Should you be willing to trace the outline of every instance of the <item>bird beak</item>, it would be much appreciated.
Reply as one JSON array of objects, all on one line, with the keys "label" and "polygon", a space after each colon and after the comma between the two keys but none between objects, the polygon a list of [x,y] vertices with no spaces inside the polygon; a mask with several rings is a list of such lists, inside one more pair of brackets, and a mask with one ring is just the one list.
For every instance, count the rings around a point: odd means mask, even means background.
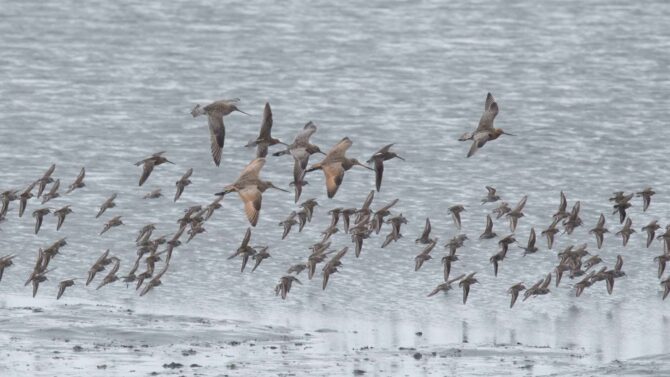
[{"label": "bird beak", "polygon": [[237,108],[235,110],[249,116],[251,115]]},{"label": "bird beak", "polygon": [[515,134],[511,134],[504,131],[502,131],[503,134],[511,136],[517,136]]},{"label": "bird beak", "polygon": [[165,161],[171,164],[176,164],[171,161],[167,160]]},{"label": "bird beak", "polygon": [[281,191],[289,193],[288,192],[290,191],[274,186],[272,187],[274,188]]},{"label": "bird beak", "polygon": [[366,165],[359,163],[356,164],[358,165],[372,171],[374,171],[374,169],[369,167]]}]

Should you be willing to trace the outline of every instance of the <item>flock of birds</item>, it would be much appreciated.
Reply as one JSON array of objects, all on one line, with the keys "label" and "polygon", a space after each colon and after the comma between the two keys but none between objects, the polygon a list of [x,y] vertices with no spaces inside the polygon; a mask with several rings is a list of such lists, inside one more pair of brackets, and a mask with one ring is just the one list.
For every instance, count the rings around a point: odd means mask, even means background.
[{"label": "flock of birds", "polygon": [[[188,235],[186,243],[205,231],[204,225],[220,206],[225,195],[236,192],[244,204],[244,211],[250,225],[240,246],[228,259],[241,258],[241,273],[251,258],[254,262],[252,273],[270,255],[268,246],[251,246],[252,229],[259,220],[263,193],[270,188],[288,191],[260,178],[270,147],[279,144],[285,147],[272,156],[292,155],[294,161],[293,176],[294,202],[299,202],[307,173],[321,170],[324,174],[328,198],[333,198],[343,183],[345,172],[356,166],[375,171],[375,189],[380,192],[385,162],[395,158],[405,160],[391,149],[393,144],[383,146],[364,163],[345,155],[353,142],[346,136],[326,153],[309,141],[318,128],[310,121],[298,133],[290,145],[270,136],[273,121],[271,107],[266,102],[260,134],[246,146],[256,148],[256,157],[242,171],[236,180],[224,188],[211,203],[189,207],[177,221],[179,228],[170,236],[152,237],[157,224],[148,224],[140,229],[136,238],[137,256],[130,270],[123,276],[119,275],[121,260],[106,250],[90,265],[85,285],[91,284],[99,272],[108,271],[95,289],[119,281],[134,284],[141,297],[160,285],[170,265],[173,251],[182,244],[184,232]],[[349,248],[331,249],[331,236],[341,230],[351,237],[355,256],[360,257],[365,239],[381,232],[384,224],[391,225],[381,247],[385,247],[401,238],[401,228],[408,220],[401,215],[390,212],[399,200],[394,200],[372,210],[375,190],[371,190],[360,207],[330,209],[330,225],[322,232],[323,238],[311,246],[306,261],[290,266],[275,287],[275,294],[285,300],[294,283],[302,284],[298,277],[304,270],[310,280],[317,274],[317,265],[321,264],[322,289],[326,290],[330,277],[343,267],[342,259],[347,255]],[[557,254],[558,260],[556,267],[529,287],[522,281],[512,285],[508,291],[513,306],[522,291],[524,301],[532,297],[549,294],[553,275],[557,288],[564,274],[580,280],[574,286],[576,297],[600,281],[604,281],[608,294],[612,293],[616,279],[624,277],[623,258],[619,255],[613,268],[607,267],[599,256],[589,252],[586,244],[569,246]],[[23,216],[29,202],[40,199],[43,205],[55,198],[72,195],[74,191],[85,187],[85,167],[65,192],[60,192],[60,180],[52,177],[56,167],[55,163],[39,178],[22,190],[8,190],[1,193],[0,223],[6,221],[11,202],[19,201],[18,216]],[[498,242],[500,250],[490,257],[494,275],[498,273],[511,245],[517,242],[515,232],[527,201],[526,195],[512,208],[498,194],[495,188],[487,186],[487,194],[482,200],[482,205],[501,202],[487,215],[485,229],[478,239],[487,240],[500,237],[493,230],[493,217],[508,219],[511,234],[500,238]],[[225,137],[224,117],[236,111],[247,114],[237,107],[239,99],[217,101],[206,106],[196,105],[191,112],[194,118],[206,114],[210,131],[212,156],[216,166],[220,165]],[[442,281],[427,296],[449,291],[456,282],[462,288],[464,305],[473,284],[478,283],[475,272],[452,277],[451,269],[459,260],[457,252],[470,239],[464,234],[458,234],[444,245],[447,252],[441,259],[443,270]],[[475,131],[460,136],[460,141],[473,141],[466,157],[471,157],[488,142],[508,133],[493,127],[499,108],[490,92],[486,98],[484,112]],[[566,196],[561,192],[559,207],[548,227],[540,232],[547,239],[547,248],[552,249],[555,237],[560,233],[570,234],[583,224],[580,214],[581,203],[577,201],[569,212]],[[635,195],[643,200],[643,212],[646,212],[655,193],[650,187],[636,193],[615,192],[610,201],[623,226],[616,234],[626,246],[634,230],[627,212]],[[51,270],[50,264],[68,242],[63,238],[44,248],[40,248],[33,268],[24,285],[32,284],[33,298]],[[647,248],[657,239],[662,241],[663,253],[653,259],[658,265],[658,276],[664,289],[663,300],[670,294],[670,277],[662,279],[666,264],[670,259],[670,224],[662,235],[655,236],[661,226],[655,220],[642,228],[647,235]],[[318,203],[314,198],[299,203],[300,210],[292,211],[279,225],[283,227],[282,239],[287,237],[295,225],[300,233],[311,220]],[[415,243],[425,245],[415,259],[415,272],[431,259],[439,238],[431,236],[431,222],[427,217],[423,231]],[[60,230],[73,210],[69,204],[59,209],[45,207],[34,210],[35,234],[39,232],[45,216],[52,214],[58,219],[56,229]],[[173,164],[161,151],[135,163],[142,168],[139,187],[146,182],[155,168],[166,163]],[[588,231],[596,238],[597,249],[601,249],[607,229],[605,216],[601,214],[595,227]],[[189,185],[193,169],[188,169],[176,183],[175,203]],[[524,256],[538,253],[535,228],[531,228],[526,246],[520,246]],[[461,230],[461,213],[466,210],[464,205],[454,205],[448,209],[457,230]],[[121,216],[114,216],[103,225],[100,235],[124,224]],[[96,219],[115,206],[116,193],[101,203]],[[60,281],[56,298],[61,299],[66,289],[75,285],[77,277]],[[5,269],[13,265],[16,255],[0,256],[0,281]],[[162,196],[161,189],[145,194],[144,199],[154,199]],[[324,159],[309,166],[309,159],[314,154],[324,154]]]}]

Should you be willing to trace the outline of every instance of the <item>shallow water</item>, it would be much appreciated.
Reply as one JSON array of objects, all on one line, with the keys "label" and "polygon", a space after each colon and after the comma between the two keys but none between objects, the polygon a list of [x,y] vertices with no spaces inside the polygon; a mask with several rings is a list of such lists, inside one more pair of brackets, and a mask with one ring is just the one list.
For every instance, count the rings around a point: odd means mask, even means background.
[{"label": "shallow water", "polygon": [[[54,209],[70,203],[75,211],[57,233],[54,218],[48,217],[36,237],[30,212],[40,207],[32,200],[23,218],[17,218],[16,202],[1,227],[0,251],[19,254],[0,285],[2,324],[4,346],[11,346],[10,336],[22,339],[22,347],[39,347],[65,324],[84,320],[108,335],[113,327],[132,328],[147,343],[156,336],[154,321],[105,315],[109,309],[161,316],[162,325],[179,339],[207,336],[178,319],[182,317],[241,322],[245,332],[264,325],[280,326],[297,338],[321,328],[338,332],[316,334],[312,351],[314,366],[340,361],[345,375],[356,367],[344,356],[354,348],[442,350],[453,346],[483,350],[512,344],[521,355],[541,346],[557,354],[566,349],[580,358],[537,369],[510,369],[512,374],[555,373],[669,352],[667,315],[652,258],[662,251],[659,243],[646,250],[639,228],[654,218],[666,225],[670,208],[664,152],[670,132],[666,126],[670,56],[670,6],[666,2],[572,1],[550,4],[532,2],[368,2],[364,4],[320,2],[142,2],[62,2],[51,4],[5,1],[0,12],[0,141],[0,189],[21,188],[41,175],[51,162],[58,165],[54,175],[65,188],[86,165],[86,188],[48,203]],[[294,208],[293,194],[266,192],[259,224],[253,231],[252,244],[270,244],[272,257],[255,272],[239,274],[239,260],[224,260],[236,249],[247,226],[240,201],[229,197],[206,225],[208,231],[177,250],[162,286],[143,298],[119,283],[97,290],[77,284],[58,303],[54,299],[58,280],[85,276],[88,267],[105,248],[122,259],[121,274],[130,268],[136,230],[150,221],[160,224],[156,235],[174,232],[183,207],[208,203],[224,184],[231,183],[255,153],[242,147],[257,134],[265,101],[272,103],[275,136],[288,142],[309,119],[320,127],[312,140],[326,150],[346,135],[355,140],[349,154],[365,161],[378,147],[390,142],[407,161],[389,160],[373,209],[400,197],[394,211],[409,218],[400,241],[380,250],[387,228],[367,241],[360,259],[348,254],[324,293],[319,278],[294,287],[285,302],[274,296],[273,287],[288,267],[303,260],[329,222],[327,209],[360,205],[375,182],[371,172],[352,168],[334,200],[326,199],[322,174],[312,173],[302,196],[319,200],[314,221],[282,242],[279,222]],[[508,308],[507,288],[520,280],[530,285],[554,268],[557,250],[585,241],[595,254],[595,239],[587,234],[602,211],[613,234],[620,228],[607,200],[612,191],[639,191],[649,184],[658,191],[647,214],[637,198],[629,212],[637,232],[626,247],[611,233],[599,253],[609,267],[621,253],[627,277],[618,281],[611,297],[600,283],[575,299],[569,277],[549,294]],[[515,235],[524,244],[533,225],[538,233],[548,225],[563,189],[571,205],[580,199],[584,224],[571,236],[559,236],[552,252],[540,238],[540,253],[523,258],[514,245],[496,279],[487,258],[497,251],[496,240],[476,240],[493,205],[478,205],[490,184],[513,206],[524,194],[530,198]],[[441,282],[441,245],[457,232],[446,209],[457,202],[466,206],[462,231],[471,236],[451,274],[477,271],[480,284],[473,287],[466,306],[458,289],[429,299],[424,296]],[[227,133],[221,168],[211,162],[206,121],[188,113],[194,104],[238,96],[250,117],[235,113],[226,118]],[[499,138],[466,160],[468,146],[456,139],[477,125],[487,91],[495,95],[501,110],[495,125],[519,136]],[[69,241],[34,301],[24,283],[39,249],[66,235]],[[419,236],[427,216],[441,242],[431,261],[415,274],[413,257],[422,249],[412,241]],[[177,165],[157,167],[144,187],[136,187],[141,171],[132,163],[162,149]],[[262,176],[285,188],[291,179],[292,161],[269,157]],[[406,356],[389,356],[384,361],[399,366],[386,374],[422,374],[427,367]],[[484,354],[455,366],[454,373],[484,373],[491,365]],[[191,166],[195,172],[179,203],[172,203],[174,182]],[[292,368],[259,353],[258,373],[277,374]],[[117,207],[94,220],[99,205],[113,192],[118,192]],[[98,237],[104,222],[119,214],[127,225]],[[141,200],[144,193],[161,186],[166,197],[153,201]],[[90,359],[79,357],[80,374],[96,373]],[[43,308],[24,323],[18,307]],[[342,231],[333,237],[333,247],[352,246]],[[114,365],[127,373],[133,362],[120,356]],[[506,221],[499,220],[493,229],[502,235],[509,234]],[[38,356],[29,353],[25,360],[37,374]],[[291,350],[286,353],[301,361],[307,353]],[[23,369],[4,362],[5,374]],[[76,333],[69,336],[86,344],[88,338]]]}]

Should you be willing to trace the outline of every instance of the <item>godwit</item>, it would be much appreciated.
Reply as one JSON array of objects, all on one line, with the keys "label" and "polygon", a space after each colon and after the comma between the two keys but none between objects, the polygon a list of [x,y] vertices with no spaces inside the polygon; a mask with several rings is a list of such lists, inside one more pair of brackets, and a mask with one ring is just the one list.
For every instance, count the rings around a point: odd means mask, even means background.
[{"label": "godwit", "polygon": [[203,107],[198,104],[192,109],[191,113],[194,118],[200,115],[207,114],[211,140],[211,150],[214,161],[217,167],[220,165],[222,150],[224,145],[225,133],[225,128],[223,120],[223,117],[235,111],[241,112],[242,114],[250,115],[237,108],[237,103],[239,102],[239,98],[234,99],[216,101]]},{"label": "godwit", "polygon": [[459,141],[473,140],[472,145],[466,157],[470,157],[476,153],[478,149],[483,147],[488,141],[497,139],[500,135],[504,134],[512,136],[515,135],[504,132],[502,128],[493,128],[494,121],[499,111],[498,105],[491,93],[488,93],[485,103],[485,109],[483,114],[476,129],[473,133],[466,133],[459,138]]},{"label": "godwit", "polygon": [[286,192],[288,191],[275,186],[269,181],[262,181],[259,177],[260,171],[266,163],[265,158],[256,158],[247,165],[234,183],[224,187],[224,191],[215,194],[222,196],[232,192],[237,192],[244,203],[246,215],[251,225],[255,227],[258,221],[259,213],[261,207],[262,197],[262,193],[271,188]]}]

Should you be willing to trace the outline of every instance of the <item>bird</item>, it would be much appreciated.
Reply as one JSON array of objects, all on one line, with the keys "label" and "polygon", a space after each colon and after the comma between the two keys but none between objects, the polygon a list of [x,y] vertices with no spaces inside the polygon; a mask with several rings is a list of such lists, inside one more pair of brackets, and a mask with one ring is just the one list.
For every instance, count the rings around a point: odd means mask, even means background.
[{"label": "bird", "polygon": [[495,237],[498,235],[492,230],[493,228],[493,222],[490,216],[491,215],[487,215],[486,222],[486,227],[484,231],[479,237],[479,239],[490,239]]},{"label": "bird", "polygon": [[490,263],[492,263],[494,268],[494,276],[498,277],[497,276],[499,268],[499,264],[503,261],[506,256],[506,250],[503,249],[498,252],[491,257],[490,258]]},{"label": "bird", "polygon": [[47,184],[48,184],[54,181],[51,177],[51,176],[55,170],[56,166],[55,164],[52,164],[49,168],[43,175],[40,179],[37,180],[37,183],[39,183],[37,195],[38,198],[40,198]]},{"label": "bird", "polygon": [[106,276],[104,277],[102,282],[97,286],[96,290],[98,290],[104,286],[108,284],[110,284],[118,280],[118,276],[116,275],[119,269],[120,265],[120,259],[116,257],[111,257],[110,259],[112,260],[114,264],[112,268]]},{"label": "bird", "polygon": [[449,279],[451,268],[452,263],[453,263],[459,260],[458,256],[455,253],[444,256],[441,260],[442,263],[444,267],[443,268],[443,274],[444,280],[445,282],[449,280]]},{"label": "bird", "polygon": [[460,280],[459,285],[463,290],[463,304],[465,304],[469,295],[470,287],[473,284],[478,283],[478,280],[473,276],[477,273],[476,272],[472,272],[464,278]]},{"label": "bird", "polygon": [[621,255],[617,255],[617,258],[615,266],[613,270],[609,270],[605,271],[605,277],[607,292],[611,295],[613,291],[614,283],[615,279],[622,277],[626,275],[622,270],[623,263],[623,259]]},{"label": "bird", "polygon": [[13,265],[13,259],[17,255],[6,255],[0,258],[0,280],[1,282],[2,278],[5,269]]},{"label": "bird", "polygon": [[42,196],[42,204],[44,204],[52,199],[59,197],[60,195],[58,192],[60,185],[60,181],[58,178],[54,183],[50,189],[48,193]]},{"label": "bird", "polygon": [[22,217],[27,205],[27,201],[31,198],[33,197],[32,191],[38,181],[36,181],[32,183],[19,195],[20,206],[19,207],[19,217]]},{"label": "bird", "polygon": [[616,233],[617,236],[621,235],[621,236],[623,240],[623,246],[626,246],[630,237],[630,235],[636,232],[632,227],[632,220],[629,218],[627,218],[625,223],[622,229]]},{"label": "bird", "polygon": [[245,147],[257,147],[256,157],[266,157],[267,155],[269,146],[272,146],[278,144],[288,145],[271,136],[271,131],[273,124],[273,120],[272,111],[269,103],[266,102],[264,108],[263,119],[261,125],[260,133],[257,139],[250,141]]},{"label": "bird", "polygon": [[598,255],[594,255],[592,256],[584,262],[584,269],[587,270],[588,270],[594,266],[602,262],[602,260]]},{"label": "bird", "polygon": [[280,295],[283,300],[285,300],[294,282],[303,285],[295,276],[291,275],[287,275],[280,278],[279,282],[275,288],[275,294]]},{"label": "bird", "polygon": [[526,290],[523,301],[524,301],[533,296],[544,295],[550,293],[549,286],[551,282],[551,273],[548,273],[545,278],[541,279],[531,287]]},{"label": "bird", "polygon": [[423,249],[415,258],[415,271],[418,271],[422,266],[425,261],[432,259],[430,255],[431,251],[433,250],[436,245],[438,240],[437,239],[437,238],[434,240]]},{"label": "bird", "polygon": [[642,197],[643,201],[643,212],[646,212],[650,204],[651,198],[655,193],[651,187],[646,187],[645,189],[640,192],[636,192],[636,196],[641,197]]},{"label": "bird", "polygon": [[431,226],[430,219],[426,218],[424,229],[420,238],[416,238],[415,243],[426,244],[432,243],[432,239],[430,238]]},{"label": "bird", "polygon": [[52,211],[48,208],[43,208],[33,211],[32,215],[36,220],[35,229],[34,231],[36,235],[39,231],[43,221],[43,217],[51,212]]},{"label": "bird", "polygon": [[95,262],[90,268],[88,273],[88,277],[85,285],[88,286],[98,272],[103,271],[106,265],[110,264],[113,261],[109,257],[110,250],[108,248]]},{"label": "bird", "polygon": [[643,231],[647,233],[647,238],[646,247],[649,248],[655,237],[655,234],[656,230],[660,229],[662,227],[658,224],[658,220],[654,219],[656,220],[653,220],[648,224],[642,228],[642,232]]},{"label": "bird", "polygon": [[56,230],[59,231],[62,226],[65,220],[65,218],[68,214],[73,213],[73,210],[69,207],[71,207],[71,205],[67,205],[55,211],[54,210],[53,215],[58,217],[58,221]]},{"label": "bird", "polygon": [[303,208],[307,216],[307,222],[311,222],[313,214],[314,208],[320,204],[314,199],[309,199],[300,204],[300,207]]},{"label": "bird", "polygon": [[664,301],[668,295],[669,293],[670,295],[670,277],[669,277],[659,283],[663,286],[664,290],[662,298]]},{"label": "bird", "polygon": [[510,309],[513,308],[513,307],[515,303],[518,298],[520,292],[526,289],[526,288],[523,282],[519,282],[510,287],[507,292],[512,296],[511,298]]},{"label": "bird", "polygon": [[629,201],[633,197],[633,193],[626,195],[622,192],[615,192],[613,197],[608,200],[615,202],[613,214],[619,213],[620,223],[623,223],[626,217],[626,210],[632,206]]},{"label": "bird", "polygon": [[192,183],[190,179],[189,179],[193,172],[193,168],[189,168],[184,174],[176,183],[177,190],[174,198],[174,202],[176,202],[179,198],[183,192],[184,188]]},{"label": "bird", "polygon": [[225,126],[223,121],[223,117],[235,111],[248,115],[250,115],[236,107],[240,100],[238,97],[233,99],[229,99],[219,100],[203,107],[198,103],[191,111],[192,116],[195,118],[201,115],[207,115],[211,141],[211,151],[215,165],[218,167],[221,161],[221,157],[225,139]]},{"label": "bird", "polygon": [[106,223],[103,228],[99,235],[101,235],[108,231],[110,229],[124,224],[121,219],[121,216],[115,216]]},{"label": "bird", "polygon": [[349,232],[350,224],[350,217],[357,212],[358,208],[346,208],[341,211],[340,216],[342,219],[344,233],[348,233]]},{"label": "bird", "polygon": [[228,257],[228,260],[232,259],[238,256],[242,256],[242,261],[241,272],[243,272],[250,256],[253,256],[257,251],[250,246],[249,247],[249,243],[251,236],[251,228],[247,228],[246,232],[241,244],[238,248],[233,254]]},{"label": "bird", "polygon": [[306,170],[308,166],[310,156],[313,154],[318,153],[324,154],[317,145],[311,144],[310,141],[311,136],[317,131],[316,125],[310,120],[296,136],[292,144],[288,145],[286,150],[280,151],[273,154],[273,156],[280,156],[289,154],[294,158],[293,183],[296,191],[295,196],[295,202],[297,203],[302,191],[302,187],[307,183],[303,179]]},{"label": "bird", "polygon": [[19,194],[17,196],[18,190],[9,190],[2,192],[0,195],[2,198],[2,207],[0,210],[0,218],[3,218],[6,214],[9,208],[9,203],[19,198]]},{"label": "bird", "polygon": [[492,210],[492,213],[496,215],[496,219],[500,219],[500,218],[508,213],[512,210],[509,206],[507,202],[501,202],[498,207]]},{"label": "bird", "polygon": [[367,164],[374,163],[375,179],[375,183],[377,192],[379,192],[381,186],[384,169],[384,161],[391,160],[389,159],[397,158],[404,161],[405,159],[389,149],[395,144],[393,143],[384,146],[374,153],[366,162]]},{"label": "bird", "polygon": [[519,247],[524,250],[523,256],[534,253],[538,251],[538,249],[535,245],[536,241],[536,234],[534,228],[531,228],[531,229],[527,245],[526,247],[520,246]]},{"label": "bird", "polygon": [[165,263],[165,264],[162,270],[148,282],[144,289],[140,292],[140,297],[141,297],[145,295],[151,290],[155,287],[161,285],[162,283],[161,279],[167,270],[169,266],[169,263]]},{"label": "bird", "polygon": [[66,194],[68,194],[75,190],[75,189],[82,188],[86,186],[84,182],[85,174],[85,167],[82,167],[79,174],[78,175],[73,183],[71,184],[66,192]]},{"label": "bird", "polygon": [[298,216],[296,211],[292,211],[286,219],[280,222],[279,223],[280,226],[283,226],[283,229],[282,240],[286,238],[290,231],[293,225],[297,224],[299,222],[298,221],[294,219]]},{"label": "bird", "polygon": [[579,216],[581,206],[581,202],[577,201],[573,206],[573,207],[567,218],[563,223],[566,234],[571,234],[576,227],[581,226],[583,222]]},{"label": "bird", "polygon": [[288,191],[275,186],[269,181],[263,181],[259,178],[260,172],[266,162],[265,158],[256,158],[247,165],[241,173],[235,182],[224,187],[224,191],[215,194],[223,196],[231,192],[237,192],[244,203],[245,211],[247,218],[251,225],[255,227],[258,221],[262,199],[262,195],[267,189],[272,188],[286,192]]},{"label": "bird", "polygon": [[527,200],[527,196],[523,196],[522,198],[514,209],[506,214],[506,217],[508,217],[510,222],[510,228],[513,233],[517,226],[518,219],[524,216],[522,211],[525,205]]},{"label": "bird", "polygon": [[553,218],[558,221],[562,220],[569,216],[569,214],[567,211],[567,199],[565,193],[562,191],[560,191],[560,203],[557,212],[552,215]]},{"label": "bird", "polygon": [[57,300],[59,300],[65,292],[66,288],[70,287],[74,285],[76,279],[68,279],[60,282],[58,286]]},{"label": "bird", "polygon": [[345,247],[339,251],[335,256],[328,261],[322,270],[323,274],[322,290],[326,290],[325,289],[329,280],[329,276],[334,273],[339,271],[337,268],[342,266],[341,260],[343,256],[347,253],[349,247]]},{"label": "bird", "polygon": [[496,189],[490,186],[486,186],[487,192],[487,196],[482,199],[481,202],[482,205],[486,203],[495,202],[499,200],[500,200],[500,196],[496,194]]},{"label": "bird", "polygon": [[584,277],[584,278],[574,285],[576,297],[580,297],[584,290],[589,287],[594,283],[593,278],[593,277],[596,273],[595,271],[591,271],[589,274]]},{"label": "bird", "polygon": [[113,193],[109,198],[104,201],[100,208],[98,214],[97,212],[96,218],[99,218],[107,209],[115,207],[116,205],[114,202],[115,198],[116,200],[117,194]]},{"label": "bird", "polygon": [[658,278],[660,279],[666,267],[667,262],[670,261],[670,255],[669,255],[665,253],[658,256],[654,257],[654,261],[658,264]]},{"label": "bird", "polygon": [[267,252],[268,246],[264,246],[259,248],[259,249],[255,255],[252,256],[255,261],[254,267],[253,267],[251,272],[254,272],[256,269],[264,259],[271,257],[271,255]]},{"label": "bird", "polygon": [[343,180],[345,172],[355,166],[360,166],[369,170],[374,170],[359,162],[356,158],[348,158],[344,155],[351,146],[353,142],[346,136],[328,152],[322,161],[314,164],[305,171],[310,172],[317,170],[322,170],[325,174],[328,199],[333,198],[337,192]]},{"label": "bird", "polygon": [[503,134],[511,136],[516,136],[506,132],[501,128],[493,128],[494,121],[499,111],[498,105],[491,93],[488,93],[486,99],[484,112],[481,117],[478,125],[474,132],[463,134],[459,139],[459,141],[463,141],[472,140],[473,142],[471,147],[467,155],[468,158],[472,156],[490,140],[494,140]]},{"label": "bird", "polygon": [[560,220],[560,219],[555,218],[550,226],[546,229],[541,232],[541,235],[545,236],[547,240],[548,245],[548,249],[552,249],[554,241],[554,236],[560,231],[557,227],[557,225]]},{"label": "bird", "polygon": [[166,158],[162,156],[166,151],[161,151],[156,153],[151,156],[135,163],[136,167],[137,166],[143,165],[143,172],[140,178],[139,182],[139,186],[142,186],[146,181],[155,167],[164,163],[175,164]]},{"label": "bird", "polygon": [[459,276],[450,280],[444,282],[435,287],[427,296],[427,297],[431,297],[435,295],[440,292],[445,292],[445,293],[452,289],[451,285],[453,282],[461,280],[465,275],[466,274],[463,274]]},{"label": "bird", "polygon": [[147,193],[143,196],[143,199],[155,199],[159,198],[163,196],[161,190],[162,192],[161,188],[157,188]]},{"label": "bird", "polygon": [[589,234],[591,234],[595,235],[597,243],[597,249],[601,249],[603,241],[604,235],[604,233],[608,233],[609,231],[605,226],[605,218],[603,214],[601,213],[598,221],[595,227],[589,231]]},{"label": "bird", "polygon": [[448,208],[448,211],[451,213],[454,223],[459,230],[461,229],[461,220],[460,213],[464,211],[466,211],[465,210],[464,206],[459,204]]}]

